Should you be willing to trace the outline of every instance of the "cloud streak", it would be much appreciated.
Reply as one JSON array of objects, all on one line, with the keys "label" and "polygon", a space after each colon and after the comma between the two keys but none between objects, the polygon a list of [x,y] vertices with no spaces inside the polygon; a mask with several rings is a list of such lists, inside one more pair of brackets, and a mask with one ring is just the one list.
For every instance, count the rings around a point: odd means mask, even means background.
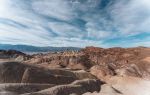
[{"label": "cloud streak", "polygon": [[[140,45],[149,46],[145,44],[150,42],[150,27],[149,29],[150,21],[150,1],[148,0],[89,0],[12,0],[0,0],[0,44],[23,44],[39,46],[74,46],[83,47],[91,45],[98,46],[108,47],[113,46],[122,46],[123,42],[128,43],[130,38],[134,37],[134,41],[128,46],[136,46]],[[136,35],[148,35],[147,39]],[[115,39],[121,40],[116,42]]]}]

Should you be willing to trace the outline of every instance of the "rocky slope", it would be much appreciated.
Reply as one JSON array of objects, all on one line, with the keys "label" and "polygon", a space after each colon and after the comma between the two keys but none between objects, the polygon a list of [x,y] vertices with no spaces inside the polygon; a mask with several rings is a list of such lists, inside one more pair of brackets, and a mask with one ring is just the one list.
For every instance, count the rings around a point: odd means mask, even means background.
[{"label": "rocky slope", "polygon": [[0,61],[5,61],[6,59],[6,61],[10,60],[15,61],[22,61],[20,62],[28,60],[31,58],[33,57],[31,56],[26,54],[19,51],[13,50],[0,50]]},{"label": "rocky slope", "polygon": [[26,61],[25,62],[25,63],[38,65],[40,66],[44,66],[48,68],[62,68],[79,69],[90,70],[92,73],[97,75],[96,72],[100,72],[104,74],[99,74],[99,78],[101,76],[112,76],[116,75],[125,76],[129,76],[140,77],[149,79],[150,77],[150,69],[149,71],[150,65],[150,59],[149,61],[150,55],[150,49],[148,48],[141,47],[133,48],[111,48],[107,49],[92,47],[88,47],[78,52],[63,52],[55,53],[41,54],[33,55],[31,59]]},{"label": "rocky slope", "polygon": [[0,53],[0,95],[150,95],[150,48],[141,47],[133,48],[108,48],[108,49],[93,47],[88,47],[79,51],[71,51],[61,52],[42,54],[27,55],[18,51],[11,50],[7,51],[1,50]]}]

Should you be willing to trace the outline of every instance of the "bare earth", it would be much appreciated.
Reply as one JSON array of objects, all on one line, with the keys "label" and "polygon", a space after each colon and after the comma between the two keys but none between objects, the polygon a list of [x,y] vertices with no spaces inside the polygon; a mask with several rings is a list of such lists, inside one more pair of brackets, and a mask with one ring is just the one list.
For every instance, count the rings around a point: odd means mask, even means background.
[{"label": "bare earth", "polygon": [[64,52],[53,53],[41,54],[28,55],[18,51],[0,51],[0,95],[150,95],[150,48],[143,47],[131,48],[112,48],[106,49],[94,47],[88,47],[80,51]]}]

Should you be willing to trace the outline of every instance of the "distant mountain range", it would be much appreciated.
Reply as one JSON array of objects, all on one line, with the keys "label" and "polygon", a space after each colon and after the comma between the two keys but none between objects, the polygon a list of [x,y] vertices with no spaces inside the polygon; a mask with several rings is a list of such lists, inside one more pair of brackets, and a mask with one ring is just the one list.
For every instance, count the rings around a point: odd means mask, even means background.
[{"label": "distant mountain range", "polygon": [[0,44],[0,50],[15,50],[25,52],[53,52],[68,51],[73,51],[71,50],[75,51],[79,50],[82,48],[74,47],[50,47],[52,46],[44,47],[40,47],[25,45],[16,45],[4,44]]}]

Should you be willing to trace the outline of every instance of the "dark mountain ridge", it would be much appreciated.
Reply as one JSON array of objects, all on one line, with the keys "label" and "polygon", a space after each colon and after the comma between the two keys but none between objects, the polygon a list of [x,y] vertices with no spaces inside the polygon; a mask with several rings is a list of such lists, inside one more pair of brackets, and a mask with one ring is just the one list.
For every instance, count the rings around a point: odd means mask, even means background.
[{"label": "dark mountain ridge", "polygon": [[41,47],[26,45],[16,45],[4,44],[0,44],[0,50],[15,50],[23,52],[53,52],[68,51],[77,51],[81,49],[82,48],[74,47],[53,47],[49,46],[45,47]]}]

